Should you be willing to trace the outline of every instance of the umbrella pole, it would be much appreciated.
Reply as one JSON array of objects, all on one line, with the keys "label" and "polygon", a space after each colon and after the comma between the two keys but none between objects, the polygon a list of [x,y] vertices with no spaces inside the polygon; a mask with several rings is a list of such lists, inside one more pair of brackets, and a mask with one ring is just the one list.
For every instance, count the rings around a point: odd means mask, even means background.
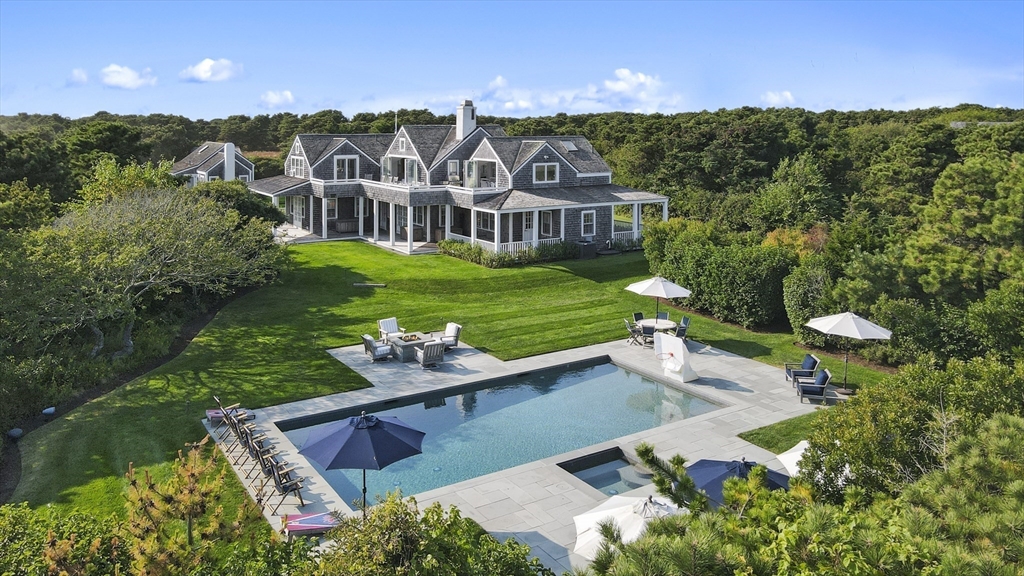
[{"label": "umbrella pole", "polygon": [[367,491],[366,484],[366,469],[362,469],[362,478],[363,482],[362,491],[362,510],[363,520],[366,521],[366,495]]},{"label": "umbrella pole", "polygon": [[843,386],[844,391],[847,390],[847,374],[848,370],[849,348],[849,343],[847,338],[846,344],[847,344],[845,352],[844,365],[844,388]]}]

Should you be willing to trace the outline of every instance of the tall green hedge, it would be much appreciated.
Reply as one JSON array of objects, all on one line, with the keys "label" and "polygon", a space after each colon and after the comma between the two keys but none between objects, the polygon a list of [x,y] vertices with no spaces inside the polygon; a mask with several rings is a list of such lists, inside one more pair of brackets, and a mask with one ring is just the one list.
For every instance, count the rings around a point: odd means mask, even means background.
[{"label": "tall green hedge", "polygon": [[721,320],[736,322],[746,327],[769,325],[786,319],[786,312],[783,299],[783,280],[797,263],[797,257],[791,250],[775,246],[748,245],[743,236],[719,234],[712,226],[683,221],[671,221],[650,226],[645,232],[645,251],[653,273],[669,279],[691,290],[693,295],[685,301],[689,307],[709,312]]}]

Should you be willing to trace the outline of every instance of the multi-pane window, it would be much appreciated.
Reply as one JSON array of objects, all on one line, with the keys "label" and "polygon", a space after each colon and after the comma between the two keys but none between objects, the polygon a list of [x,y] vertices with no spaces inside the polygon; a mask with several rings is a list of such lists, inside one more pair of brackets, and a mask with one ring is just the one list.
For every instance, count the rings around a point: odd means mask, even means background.
[{"label": "multi-pane window", "polygon": [[407,225],[407,213],[405,207],[397,206],[396,209],[396,225],[399,229]]},{"label": "multi-pane window", "polygon": [[534,167],[534,183],[541,183],[558,182],[558,163],[538,163],[533,165]]},{"label": "multi-pane window", "polygon": [[417,226],[423,226],[425,217],[425,206],[417,206],[413,208],[413,224]]},{"label": "multi-pane window", "polygon": [[407,147],[407,143],[405,138],[400,138],[399,141],[399,151],[404,152],[406,151]]},{"label": "multi-pane window", "polygon": [[587,211],[583,211],[581,215],[581,232],[582,236],[594,236],[596,233],[596,212],[592,210]]},{"label": "multi-pane window", "polygon": [[305,168],[305,160],[300,156],[290,156],[288,160],[288,175],[295,177],[304,178],[306,177]]},{"label": "multi-pane window", "polygon": [[337,199],[332,198],[326,200],[326,219],[337,219]]},{"label": "multi-pane window", "polygon": [[358,179],[358,156],[335,156],[335,180],[353,180]]},{"label": "multi-pane window", "polygon": [[541,211],[541,234],[547,236],[552,236],[552,211]]},{"label": "multi-pane window", "polygon": [[460,160],[448,160],[448,180],[458,180],[460,176],[459,169]]},{"label": "multi-pane window", "polygon": [[[363,198],[362,201],[362,216],[364,217],[369,215],[369,208],[370,200]],[[360,202],[360,198],[355,198],[353,202],[354,207],[353,212],[354,217],[359,218],[360,216],[360,212],[359,208]]]},{"label": "multi-pane window", "polygon": [[485,212],[476,212],[477,228],[479,230],[494,231],[494,214]]}]

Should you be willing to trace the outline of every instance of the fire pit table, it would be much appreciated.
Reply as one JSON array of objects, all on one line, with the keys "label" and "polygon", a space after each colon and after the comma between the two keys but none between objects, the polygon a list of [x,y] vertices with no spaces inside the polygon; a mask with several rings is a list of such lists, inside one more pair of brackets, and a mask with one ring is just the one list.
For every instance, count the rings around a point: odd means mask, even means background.
[{"label": "fire pit table", "polygon": [[[392,352],[392,356],[401,362],[409,362],[415,360],[415,351],[417,348],[422,349],[425,343],[432,341],[433,338],[423,333],[417,332],[412,332],[401,335],[395,335],[388,338],[391,345]],[[415,337],[415,339],[410,338]]]}]

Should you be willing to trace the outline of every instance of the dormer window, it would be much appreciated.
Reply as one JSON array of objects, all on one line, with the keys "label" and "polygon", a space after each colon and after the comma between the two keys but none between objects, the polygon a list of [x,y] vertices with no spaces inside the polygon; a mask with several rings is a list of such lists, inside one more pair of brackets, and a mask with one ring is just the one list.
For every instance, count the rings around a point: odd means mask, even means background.
[{"label": "dormer window", "polygon": [[302,178],[306,178],[305,165],[305,160],[300,156],[291,156],[288,158],[287,175],[294,177]]},{"label": "dormer window", "polygon": [[404,152],[407,150],[407,143],[405,138],[400,138],[399,141],[399,151]]},{"label": "dormer window", "polygon": [[558,163],[537,163],[533,165],[534,173],[534,183],[557,183],[559,179],[558,176]]},{"label": "dormer window", "polygon": [[335,163],[335,180],[354,180],[358,179],[359,167],[359,157],[354,155],[340,155],[334,157]]}]

